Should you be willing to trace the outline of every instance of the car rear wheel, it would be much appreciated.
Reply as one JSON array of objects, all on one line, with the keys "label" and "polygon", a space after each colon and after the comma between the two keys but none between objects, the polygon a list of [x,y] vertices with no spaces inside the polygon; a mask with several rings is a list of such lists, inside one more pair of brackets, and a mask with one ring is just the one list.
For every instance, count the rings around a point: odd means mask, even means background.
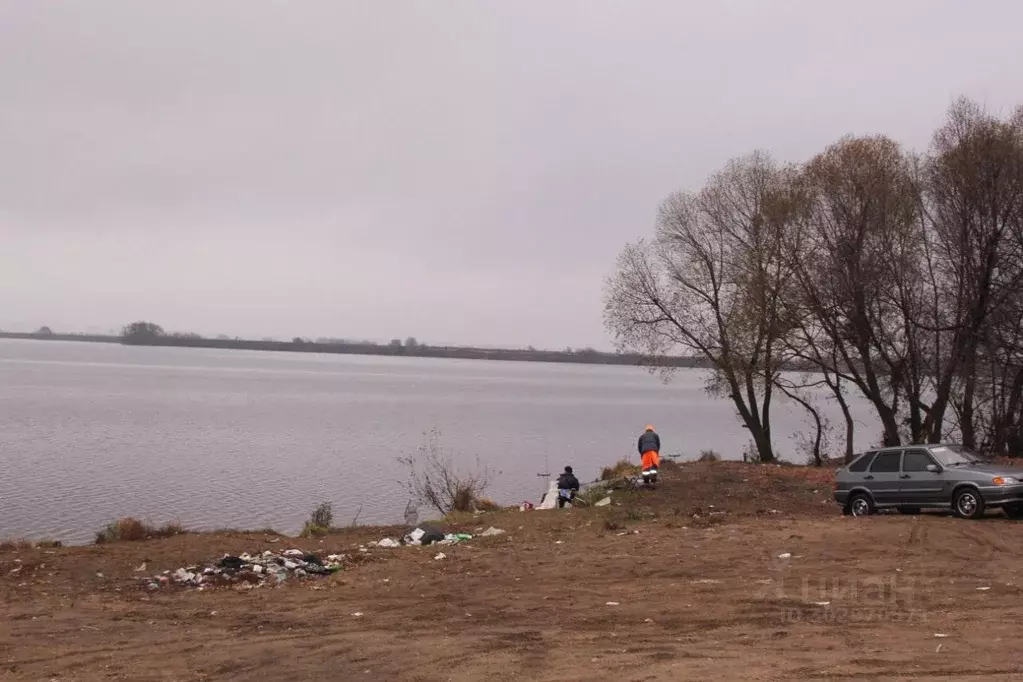
[{"label": "car rear wheel", "polygon": [[981,517],[984,512],[984,503],[983,499],[978,491],[972,488],[963,488],[956,493],[953,500],[953,510],[958,517],[969,519],[976,519]]},{"label": "car rear wheel", "polygon": [[870,496],[864,493],[857,493],[849,500],[849,511],[850,515],[858,517],[872,515],[875,511],[875,506]]},{"label": "car rear wheel", "polygon": [[1003,511],[1008,518],[1015,520],[1023,520],[1023,504],[1013,504],[1003,507]]}]

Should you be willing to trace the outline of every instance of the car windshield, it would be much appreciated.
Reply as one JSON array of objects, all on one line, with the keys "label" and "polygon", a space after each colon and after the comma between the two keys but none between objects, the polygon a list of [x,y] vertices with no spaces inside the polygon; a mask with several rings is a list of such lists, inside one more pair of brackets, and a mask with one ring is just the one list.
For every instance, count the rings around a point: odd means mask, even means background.
[{"label": "car windshield", "polygon": [[984,462],[985,458],[969,448],[958,445],[950,445],[948,446],[939,446],[930,449],[931,454],[944,466],[950,466],[965,465]]}]

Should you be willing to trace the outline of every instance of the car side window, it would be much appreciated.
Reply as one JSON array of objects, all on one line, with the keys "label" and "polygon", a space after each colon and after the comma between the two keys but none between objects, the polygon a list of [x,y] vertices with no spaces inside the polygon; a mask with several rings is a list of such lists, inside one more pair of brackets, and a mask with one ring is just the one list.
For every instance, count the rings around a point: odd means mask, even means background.
[{"label": "car side window", "polygon": [[900,468],[901,451],[880,452],[874,460],[869,470],[874,473],[894,473],[899,472]]},{"label": "car side window", "polygon": [[854,472],[865,472],[877,453],[875,452],[868,452],[859,458],[849,466],[849,471]]},{"label": "car side window", "polygon": [[926,471],[929,465],[936,464],[929,454],[921,450],[909,450],[905,452],[903,463],[903,472],[922,472]]}]

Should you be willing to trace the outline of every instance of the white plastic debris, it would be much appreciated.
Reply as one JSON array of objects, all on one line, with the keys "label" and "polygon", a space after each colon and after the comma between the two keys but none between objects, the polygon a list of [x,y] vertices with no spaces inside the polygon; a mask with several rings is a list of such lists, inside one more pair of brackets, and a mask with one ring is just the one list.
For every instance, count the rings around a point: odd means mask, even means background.
[{"label": "white plastic debris", "polygon": [[823,607],[830,606],[831,602],[829,601],[817,601],[819,602],[814,602],[814,605]]},{"label": "white plastic debris", "polygon": [[934,636],[936,638],[945,638],[949,637],[949,635],[944,633],[935,633]]},{"label": "white plastic debris", "polygon": [[987,591],[991,589],[991,587],[983,586],[985,587],[981,587],[975,588],[979,591]]},{"label": "white plastic debris", "polygon": [[605,497],[594,504],[595,507],[599,507],[608,506],[611,504],[611,497]]},{"label": "white plastic debris", "polygon": [[356,612],[352,614],[352,616],[358,618],[363,616],[364,614],[361,612]]},{"label": "white plastic debris", "polygon": [[619,606],[619,602],[608,601],[610,602],[606,602],[606,606],[613,607]]},{"label": "white plastic debris", "polygon": [[502,535],[507,532],[503,530],[495,527],[491,527],[482,533],[482,537],[490,537]]},{"label": "white plastic debris", "polygon": [[784,560],[789,559],[793,556],[792,555],[791,553],[786,552],[778,555],[778,558]]},{"label": "white plastic debris", "polygon": [[283,552],[283,556],[294,557],[300,557],[304,556],[304,551],[297,549],[290,549]]},{"label": "white plastic debris", "polygon": [[443,553],[438,553],[434,558],[434,560],[442,560],[446,558],[446,555]]},{"label": "white plastic debris", "polygon": [[399,541],[389,538],[385,538],[376,543],[376,546],[383,548],[396,548],[401,546]]},{"label": "white plastic debris", "polygon": [[426,533],[422,528],[417,528],[408,535],[413,545],[414,544],[420,544],[421,540]]}]

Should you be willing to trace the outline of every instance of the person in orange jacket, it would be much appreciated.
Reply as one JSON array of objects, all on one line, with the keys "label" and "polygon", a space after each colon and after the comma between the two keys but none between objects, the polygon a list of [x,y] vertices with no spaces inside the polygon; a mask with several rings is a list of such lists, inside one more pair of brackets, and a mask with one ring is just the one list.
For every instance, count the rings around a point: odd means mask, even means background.
[{"label": "person in orange jacket", "polygon": [[661,444],[659,436],[651,425],[647,425],[643,434],[639,437],[638,444],[638,449],[642,459],[642,471],[657,470],[659,467],[659,453],[661,448]]}]

